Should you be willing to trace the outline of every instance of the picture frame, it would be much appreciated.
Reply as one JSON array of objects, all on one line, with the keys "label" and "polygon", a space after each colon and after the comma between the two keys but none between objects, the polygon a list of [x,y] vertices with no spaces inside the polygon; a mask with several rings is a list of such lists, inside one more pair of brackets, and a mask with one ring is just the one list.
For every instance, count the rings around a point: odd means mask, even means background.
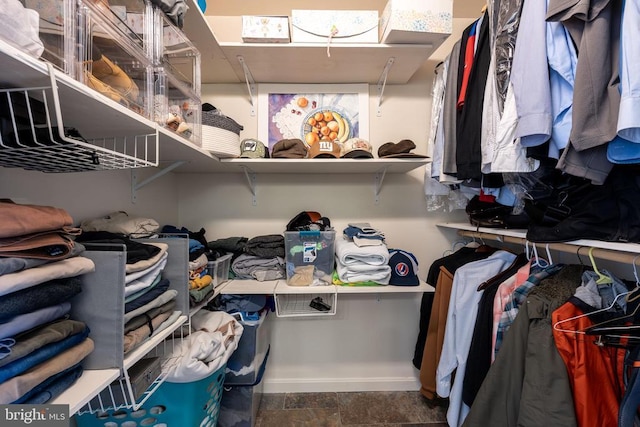
[{"label": "picture frame", "polygon": [[321,139],[329,139],[342,143],[351,138],[369,139],[369,91],[368,84],[258,84],[258,138],[269,147],[270,151],[277,142],[283,139],[299,138],[309,146]]}]

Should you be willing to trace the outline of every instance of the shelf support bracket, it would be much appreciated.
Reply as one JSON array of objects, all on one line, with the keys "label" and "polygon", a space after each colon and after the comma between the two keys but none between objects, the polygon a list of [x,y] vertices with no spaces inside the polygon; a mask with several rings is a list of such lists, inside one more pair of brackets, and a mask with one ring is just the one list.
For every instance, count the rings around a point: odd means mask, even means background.
[{"label": "shelf support bracket", "polygon": [[146,185],[186,163],[186,161],[177,161],[162,169],[157,172],[151,176],[139,182],[138,183],[137,169],[131,169],[131,191],[132,203],[136,203],[137,199],[137,191]]},{"label": "shelf support bracket", "polygon": [[245,62],[243,55],[238,55],[237,58],[243,69],[245,80],[249,94],[251,107],[251,116],[256,116],[256,84],[254,79],[248,67]]},{"label": "shelf support bracket", "polygon": [[386,85],[388,74],[395,61],[395,57],[390,57],[387,62],[382,72],[377,84],[378,99],[377,108],[377,116],[381,117],[382,114],[381,107],[383,95]]},{"label": "shelf support bracket", "polygon": [[255,206],[257,205],[256,186],[255,187],[256,180],[256,176],[255,172],[250,171],[246,166],[241,166],[247,180],[252,196],[252,205]]},{"label": "shelf support bracket", "polygon": [[374,201],[376,205],[379,203],[379,197],[383,182],[386,174],[387,168],[388,167],[386,167],[381,170],[377,172],[376,171],[375,178],[374,197]]}]

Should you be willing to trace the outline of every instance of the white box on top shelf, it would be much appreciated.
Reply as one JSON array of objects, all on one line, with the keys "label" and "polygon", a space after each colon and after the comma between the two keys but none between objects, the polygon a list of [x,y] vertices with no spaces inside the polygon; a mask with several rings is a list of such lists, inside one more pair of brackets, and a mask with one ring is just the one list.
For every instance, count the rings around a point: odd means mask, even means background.
[{"label": "white box on top shelf", "polygon": [[434,48],[438,46],[448,38],[452,31],[453,19],[453,0],[418,1],[412,0],[389,0],[380,19],[380,42],[390,44],[433,44]]},{"label": "white box on top shelf", "polygon": [[153,58],[154,65],[163,67],[172,75],[195,94],[198,99],[201,95],[201,53],[189,39],[182,30],[173,23],[161,9],[153,6],[153,27],[155,30],[155,36]]},{"label": "white box on top shelf", "polygon": [[152,74],[153,70],[151,62],[144,50],[122,31],[121,27],[114,25],[110,19],[106,19],[103,13],[98,13],[94,8],[81,5],[79,9],[78,43],[79,57],[76,69],[77,79],[98,92],[147,118],[152,119],[151,110],[153,98]]},{"label": "white box on top shelf", "polygon": [[165,128],[170,129],[200,147],[202,144],[201,99],[187,86],[181,81],[171,74],[164,67],[157,67],[154,72],[154,120]]},{"label": "white box on top shelf", "polygon": [[242,39],[244,42],[265,43],[286,43],[290,42],[289,27],[288,17],[284,16],[250,16],[244,15],[242,18]]},{"label": "white box on top shelf", "polygon": [[291,17],[292,42],[302,43],[378,43],[378,10],[297,10],[293,9]]}]

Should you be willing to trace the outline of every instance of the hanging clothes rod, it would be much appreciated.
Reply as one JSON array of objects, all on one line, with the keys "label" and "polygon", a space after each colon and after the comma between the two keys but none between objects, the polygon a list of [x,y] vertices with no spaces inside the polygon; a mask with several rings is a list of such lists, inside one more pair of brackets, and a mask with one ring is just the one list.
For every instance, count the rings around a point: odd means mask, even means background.
[{"label": "hanging clothes rod", "polygon": [[[500,242],[520,245],[524,246],[527,242],[531,245],[536,245],[538,249],[547,247],[548,244],[550,250],[573,254],[577,256],[579,261],[581,259],[588,261],[588,253],[590,246],[583,246],[565,243],[533,243],[524,238],[481,232],[462,230],[458,230],[458,235],[475,239],[496,241]],[[632,252],[600,248],[594,248],[592,253],[595,258],[628,264],[635,264],[640,258],[640,254]]]}]

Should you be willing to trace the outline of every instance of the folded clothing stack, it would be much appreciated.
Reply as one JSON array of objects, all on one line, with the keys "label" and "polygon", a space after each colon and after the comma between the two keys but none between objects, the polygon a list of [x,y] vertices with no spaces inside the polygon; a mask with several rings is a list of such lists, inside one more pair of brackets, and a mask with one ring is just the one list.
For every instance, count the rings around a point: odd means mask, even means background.
[{"label": "folded clothing stack", "polygon": [[369,246],[383,245],[385,237],[384,233],[374,228],[368,223],[349,223],[347,229],[346,227],[343,231],[344,238],[351,241],[358,247]]},{"label": "folded clothing stack", "polygon": [[347,284],[362,282],[372,282],[383,285],[389,284],[391,273],[391,267],[388,265],[389,261],[389,251],[385,243],[360,247],[353,242],[346,239],[336,239],[336,270],[339,280]]}]

